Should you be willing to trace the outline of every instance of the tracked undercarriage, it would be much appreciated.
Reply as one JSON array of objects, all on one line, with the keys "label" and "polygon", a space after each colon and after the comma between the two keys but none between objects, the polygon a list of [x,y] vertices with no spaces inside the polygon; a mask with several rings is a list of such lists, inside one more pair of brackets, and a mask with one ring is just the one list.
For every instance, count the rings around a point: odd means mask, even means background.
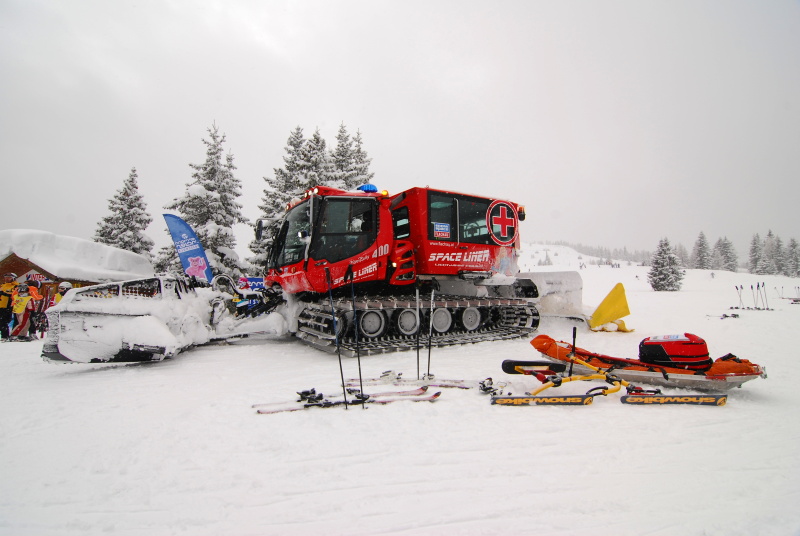
[{"label": "tracked undercarriage", "polygon": [[412,298],[360,297],[354,301],[342,298],[331,301],[323,300],[308,304],[298,317],[297,336],[310,345],[329,352],[341,351],[345,356],[367,355],[415,349],[419,346],[447,346],[524,337],[536,329],[539,323],[539,313],[531,300],[523,298],[484,298],[449,296],[436,296],[434,300],[421,298],[418,302]]}]

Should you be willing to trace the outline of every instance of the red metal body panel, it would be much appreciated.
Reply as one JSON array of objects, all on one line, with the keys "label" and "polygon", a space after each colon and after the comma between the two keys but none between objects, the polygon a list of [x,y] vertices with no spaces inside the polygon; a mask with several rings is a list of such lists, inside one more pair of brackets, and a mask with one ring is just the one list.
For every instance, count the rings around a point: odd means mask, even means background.
[{"label": "red metal body panel", "polygon": [[[410,241],[414,244],[417,273],[427,275],[457,275],[462,272],[493,272],[511,275],[517,272],[516,253],[519,243],[517,213],[520,207],[513,203],[446,191],[423,188],[413,188],[394,197],[403,196],[403,201],[395,204],[394,211],[407,205],[410,216]],[[453,196],[463,204],[473,204],[469,208],[473,218],[469,223],[456,220],[448,222],[437,221],[438,216],[431,211],[431,202],[428,196],[432,193],[444,197]],[[479,244],[475,237],[464,239],[460,228],[481,223],[488,234],[478,236],[483,238]],[[504,237],[501,228],[496,235],[489,230],[492,220],[507,224]]]},{"label": "red metal body panel", "polygon": [[[313,219],[307,226],[308,236],[299,240],[289,231],[285,231],[284,242],[291,241],[292,254],[281,258],[283,265],[268,269],[265,279],[267,285],[279,285],[289,293],[307,292],[326,293],[330,287],[337,288],[348,282],[347,273],[351,269],[355,283],[381,281],[397,286],[413,284],[419,275],[456,276],[465,272],[499,273],[509,275],[516,273],[516,249],[518,245],[519,206],[511,202],[425,188],[413,188],[392,197],[379,193],[347,192],[331,188],[319,187],[307,193],[304,200],[289,208],[293,215],[286,218],[301,223]],[[346,222],[346,232],[330,232],[331,228],[341,227],[356,206],[361,210],[358,223],[352,230]],[[324,244],[327,239],[344,241],[341,247]],[[361,240],[370,242],[365,248],[354,243]],[[351,248],[358,253],[346,257]],[[326,220],[330,211],[330,227]],[[342,259],[337,252],[345,252]]]}]

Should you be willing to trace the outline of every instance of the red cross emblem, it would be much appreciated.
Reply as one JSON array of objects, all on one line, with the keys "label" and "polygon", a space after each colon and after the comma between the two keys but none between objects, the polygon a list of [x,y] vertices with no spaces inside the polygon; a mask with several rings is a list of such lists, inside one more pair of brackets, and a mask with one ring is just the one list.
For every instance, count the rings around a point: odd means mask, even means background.
[{"label": "red cross emblem", "polygon": [[505,246],[512,244],[516,238],[517,234],[518,221],[516,210],[508,203],[504,201],[494,201],[489,207],[487,211],[487,226],[492,237],[495,242],[500,245]]}]

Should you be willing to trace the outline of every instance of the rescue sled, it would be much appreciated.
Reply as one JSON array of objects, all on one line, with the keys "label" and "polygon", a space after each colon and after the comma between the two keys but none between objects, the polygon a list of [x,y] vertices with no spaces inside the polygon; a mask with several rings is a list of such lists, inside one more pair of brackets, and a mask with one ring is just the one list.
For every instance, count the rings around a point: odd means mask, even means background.
[{"label": "rescue sled", "polygon": [[[627,359],[598,354],[562,341],[557,341],[546,335],[539,335],[530,342],[538,351],[554,361],[569,364],[571,374],[592,374],[597,369],[605,370],[628,382],[705,391],[724,392],[757,378],[766,378],[766,372],[764,368],[747,360],[728,354],[715,360],[710,359],[705,341],[695,335],[687,334],[648,338],[640,343],[640,359]],[[590,366],[585,366],[574,360],[573,356]]]}]

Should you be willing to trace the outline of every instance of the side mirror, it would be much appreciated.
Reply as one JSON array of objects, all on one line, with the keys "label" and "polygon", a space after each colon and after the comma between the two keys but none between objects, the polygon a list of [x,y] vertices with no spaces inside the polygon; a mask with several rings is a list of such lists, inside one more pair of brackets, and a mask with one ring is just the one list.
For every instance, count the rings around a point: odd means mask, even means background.
[{"label": "side mirror", "polygon": [[259,219],[256,221],[255,230],[255,237],[257,241],[258,241],[262,240],[265,227],[263,219]]}]

